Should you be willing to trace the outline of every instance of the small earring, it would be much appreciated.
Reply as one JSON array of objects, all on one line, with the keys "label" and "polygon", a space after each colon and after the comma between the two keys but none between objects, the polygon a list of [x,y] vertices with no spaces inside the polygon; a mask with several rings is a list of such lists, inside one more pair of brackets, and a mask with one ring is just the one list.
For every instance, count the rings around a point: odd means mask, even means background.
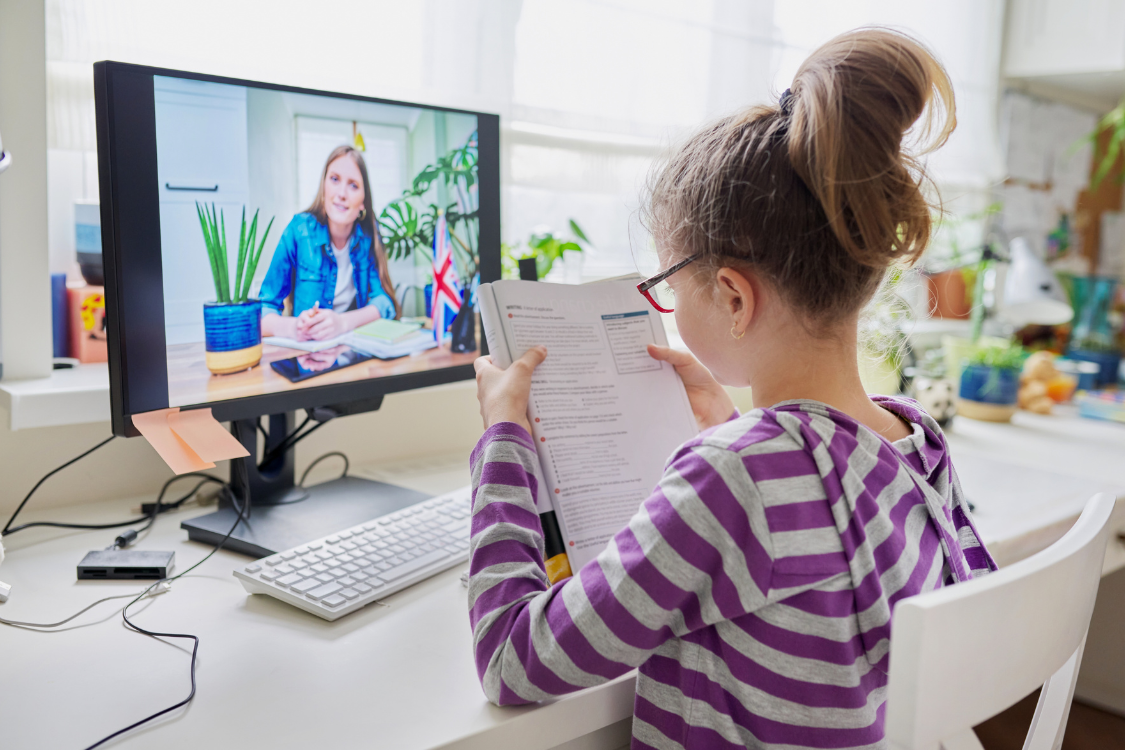
[{"label": "small earring", "polygon": [[359,212],[358,219],[361,221],[365,219],[367,213],[365,207],[360,209],[362,210]]},{"label": "small earring", "polygon": [[730,332],[732,337],[736,340],[742,339],[745,334],[745,331],[740,332],[742,333],[735,334],[735,330],[736,326],[732,326]]}]

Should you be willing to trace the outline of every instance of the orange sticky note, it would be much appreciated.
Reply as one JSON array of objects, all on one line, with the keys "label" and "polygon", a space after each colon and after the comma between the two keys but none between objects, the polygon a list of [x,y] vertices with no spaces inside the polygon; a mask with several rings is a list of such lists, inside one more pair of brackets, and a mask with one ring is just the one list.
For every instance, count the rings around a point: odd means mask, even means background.
[{"label": "orange sticky note", "polygon": [[132,420],[134,425],[175,473],[180,474],[205,469],[214,468],[215,464],[204,460],[184,441],[173,432],[168,421],[169,414],[179,412],[178,406],[173,408],[132,415]]},{"label": "orange sticky note", "polygon": [[249,456],[247,449],[213,417],[212,408],[204,408],[169,413],[167,419],[172,431],[188,445],[203,461],[215,461]]}]

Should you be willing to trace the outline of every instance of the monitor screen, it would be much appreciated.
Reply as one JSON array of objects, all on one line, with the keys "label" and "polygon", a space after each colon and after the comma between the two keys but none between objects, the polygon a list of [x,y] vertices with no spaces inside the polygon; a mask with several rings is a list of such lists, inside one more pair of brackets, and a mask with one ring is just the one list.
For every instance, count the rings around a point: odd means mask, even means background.
[{"label": "monitor screen", "polygon": [[[115,427],[129,415],[158,408],[215,405],[217,416],[230,418],[326,404],[469,376],[482,345],[474,297],[479,282],[495,280],[499,270],[498,119],[489,115],[102,62],[96,88],[99,107],[99,160],[103,170],[103,233],[106,237],[108,318],[120,317],[110,328],[111,363],[119,393],[114,405]],[[158,225],[137,215],[156,207]]]}]

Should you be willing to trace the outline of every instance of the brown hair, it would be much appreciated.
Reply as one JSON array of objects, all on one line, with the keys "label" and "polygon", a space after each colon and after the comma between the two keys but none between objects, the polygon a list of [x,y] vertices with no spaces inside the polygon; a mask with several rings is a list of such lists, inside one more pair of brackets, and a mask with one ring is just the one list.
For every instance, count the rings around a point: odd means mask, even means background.
[{"label": "brown hair", "polygon": [[812,323],[855,313],[872,297],[890,264],[915,262],[930,240],[932,208],[923,191],[924,169],[903,147],[904,135],[925,114],[919,134],[920,154],[940,147],[956,125],[953,92],[945,70],[922,44],[903,33],[881,28],[864,28],[840,35],[816,50],[801,66],[779,106],[755,106],[722,119],[692,136],[651,180],[643,220],[660,244],[681,257],[700,252],[702,269],[742,263],[761,275]]},{"label": "brown hair", "polygon": [[401,315],[401,308],[391,281],[386,252],[376,224],[369,178],[364,159],[359,151],[349,145],[342,145],[335,148],[328,156],[320,181],[315,199],[306,212],[314,216],[323,225],[327,225],[327,216],[325,210],[324,184],[329,166],[337,159],[346,155],[351,157],[358,167],[362,177],[364,192],[364,215],[357,221],[372,240],[371,252],[377,266],[383,291],[389,296],[394,306],[396,319]]}]

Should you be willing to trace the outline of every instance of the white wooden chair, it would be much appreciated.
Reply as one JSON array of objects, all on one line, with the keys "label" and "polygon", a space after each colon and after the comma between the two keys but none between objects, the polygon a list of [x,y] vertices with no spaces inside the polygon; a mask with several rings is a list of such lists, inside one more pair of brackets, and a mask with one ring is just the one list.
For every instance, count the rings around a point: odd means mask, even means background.
[{"label": "white wooden chair", "polygon": [[1061,539],[1044,551],[987,576],[902,600],[894,608],[885,728],[889,747],[895,750],[983,750],[972,727],[1006,709],[1042,685],[1042,691],[1023,750],[1058,750],[1061,745],[1101,574],[1109,530],[1107,524],[1116,499],[1105,492],[1090,499],[1074,527]]}]

